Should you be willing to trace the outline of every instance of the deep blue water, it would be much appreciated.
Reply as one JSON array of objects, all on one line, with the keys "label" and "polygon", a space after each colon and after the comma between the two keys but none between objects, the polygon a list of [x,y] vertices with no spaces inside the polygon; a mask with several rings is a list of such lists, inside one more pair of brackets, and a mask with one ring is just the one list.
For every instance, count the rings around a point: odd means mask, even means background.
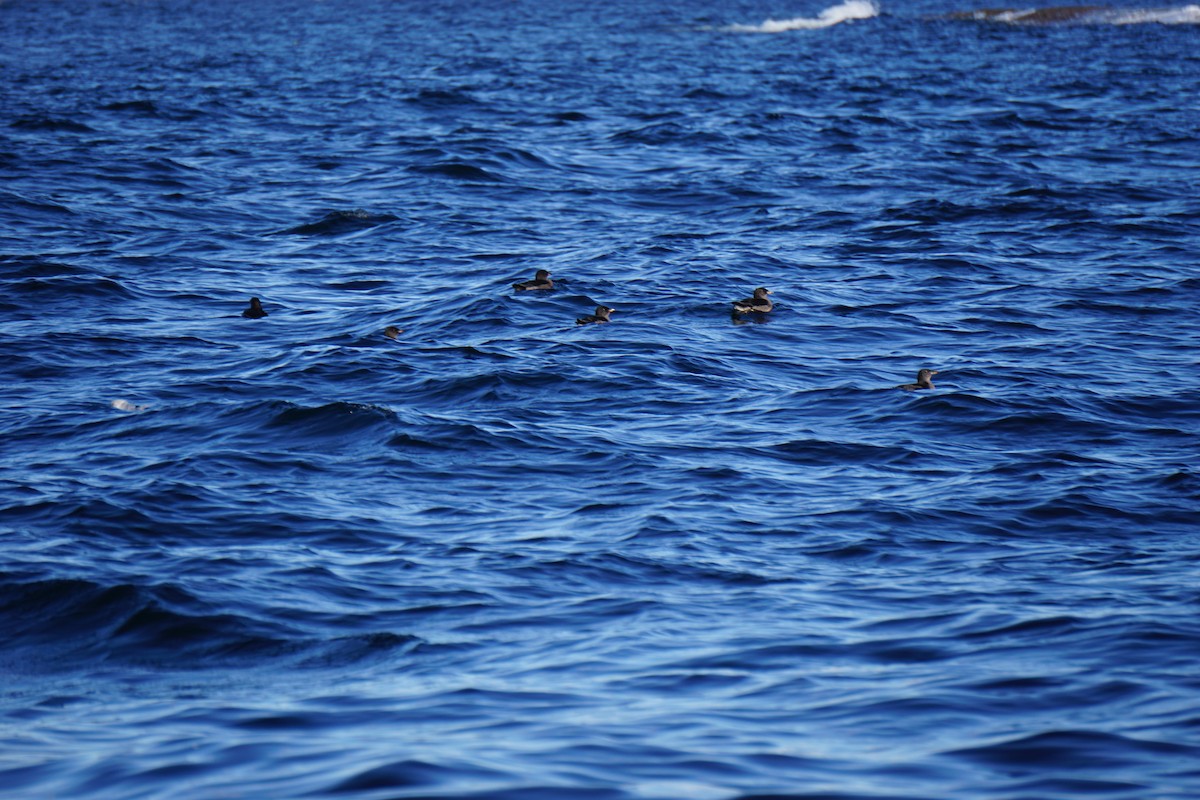
[{"label": "deep blue water", "polygon": [[[1200,786],[1200,6],[1131,4],[1081,13],[957,15],[989,3],[931,0],[900,3],[518,0],[504,2],[8,0],[0,13],[0,795],[13,798],[487,798],[491,800],[727,800],[757,797],[934,800],[1195,800]],[[733,320],[729,302],[770,287],[772,313]],[[553,272],[552,293],[514,292],[538,268]],[[923,366],[939,371],[932,391],[899,391]],[[617,308],[609,325],[573,324],[600,303]],[[262,297],[268,318],[242,319],[249,296]]]}]

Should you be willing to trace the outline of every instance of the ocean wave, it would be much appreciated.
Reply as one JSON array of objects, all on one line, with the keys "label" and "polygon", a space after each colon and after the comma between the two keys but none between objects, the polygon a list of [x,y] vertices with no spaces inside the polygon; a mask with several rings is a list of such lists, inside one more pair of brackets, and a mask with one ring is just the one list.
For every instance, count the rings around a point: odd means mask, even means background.
[{"label": "ocean wave", "polygon": [[1018,25],[1075,24],[1090,25],[1133,25],[1146,24],[1183,25],[1200,24],[1200,5],[1191,4],[1184,6],[1142,9],[1091,5],[1039,7],[1035,8],[1001,8],[954,12],[947,15],[947,19],[959,19],[1006,23]]},{"label": "ocean wave", "polygon": [[463,106],[476,106],[480,103],[469,91],[462,89],[424,89],[406,99],[409,103],[433,109],[452,108]]},{"label": "ocean wave", "polygon": [[410,166],[409,170],[416,173],[442,176],[466,182],[477,182],[492,183],[504,181],[504,177],[497,172],[491,171],[482,167],[458,161],[448,161],[435,164]]},{"label": "ocean wave", "polygon": [[30,277],[5,283],[5,290],[9,297],[21,298],[20,308],[30,315],[43,316],[55,309],[63,309],[80,302],[98,302],[105,298],[112,299],[133,297],[134,293],[121,281],[105,276],[61,270],[55,265],[42,265],[41,269],[34,267],[33,271],[39,272],[47,277]]},{"label": "ocean wave", "polygon": [[1200,749],[1188,745],[1091,730],[1067,730],[1048,731],[1030,735],[1011,738],[990,745],[949,751],[948,754],[1012,771],[1016,775],[1027,775],[1037,772],[1039,765],[1053,764],[1060,771],[1081,771],[1088,774],[1095,764],[1102,761],[1127,767],[1156,762],[1162,758],[1194,758],[1200,754]]},{"label": "ocean wave", "polygon": [[318,637],[295,626],[228,610],[214,609],[191,592],[171,583],[148,586],[126,583],[107,585],[88,580],[56,579],[23,582],[14,575],[0,576],[0,625],[10,649],[9,667],[26,669],[69,668],[78,663],[119,663],[187,670],[220,664],[250,668],[285,661],[299,668],[329,668],[410,652],[422,642],[418,637],[388,631],[337,633]]},{"label": "ocean wave", "polygon": [[1172,25],[1193,25],[1200,24],[1200,4],[1191,4],[1181,7],[1149,9],[1115,9],[1110,19],[1111,24],[1118,25],[1153,24]]},{"label": "ocean wave", "polygon": [[395,412],[385,408],[355,403],[333,402],[316,408],[299,406],[289,403],[281,404],[288,406],[274,415],[268,423],[268,427],[283,428],[305,437],[318,436],[343,436],[352,435],[363,429],[373,428],[379,425],[389,426],[397,420]]},{"label": "ocean wave", "polygon": [[816,465],[844,465],[850,463],[862,463],[876,465],[900,463],[921,457],[919,452],[902,447],[873,445],[864,443],[823,441],[817,440],[798,440],[763,448],[789,462]]},{"label": "ocean wave", "polygon": [[338,236],[361,231],[398,220],[396,216],[385,213],[374,213],[359,209],[353,210],[342,210],[329,212],[316,222],[303,224],[281,231],[282,234],[327,236]]},{"label": "ocean wave", "polygon": [[[18,208],[40,214],[46,213],[54,215],[69,215],[73,213],[70,208],[59,203],[33,199],[14,193],[0,190],[0,199],[9,213]],[[0,255],[0,259],[27,260],[37,258],[33,256],[17,256],[13,255],[7,256]]]},{"label": "ocean wave", "polygon": [[10,128],[28,131],[66,132],[71,133],[94,133],[95,129],[84,123],[73,119],[37,115],[20,117],[8,124]]},{"label": "ocean wave", "polygon": [[769,19],[757,25],[736,24],[722,29],[729,32],[748,33],[778,33],[797,30],[812,30],[821,29],[849,21],[867,19],[877,16],[880,12],[879,6],[871,0],[848,0],[840,4],[824,9],[816,18],[799,17],[782,20]]},{"label": "ocean wave", "polygon": [[132,100],[130,101],[118,101],[105,104],[100,107],[103,110],[109,111],[130,112],[152,116],[158,115],[158,108],[155,103],[149,100]]},{"label": "ocean wave", "polygon": [[677,122],[668,121],[652,123],[638,128],[620,131],[610,135],[610,140],[622,144],[667,145],[707,147],[717,147],[730,142],[729,137],[719,132],[692,129]]}]

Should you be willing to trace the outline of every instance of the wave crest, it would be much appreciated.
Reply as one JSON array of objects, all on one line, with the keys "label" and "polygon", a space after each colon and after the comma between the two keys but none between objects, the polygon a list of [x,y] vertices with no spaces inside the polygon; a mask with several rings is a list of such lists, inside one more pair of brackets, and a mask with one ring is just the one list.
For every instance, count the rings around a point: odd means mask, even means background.
[{"label": "wave crest", "polygon": [[384,213],[383,214],[371,213],[361,209],[341,210],[329,212],[318,221],[297,226],[282,231],[283,234],[336,236],[348,233],[353,233],[397,220],[396,216]]},{"label": "wave crest", "polygon": [[1018,25],[1084,24],[1093,25],[1129,25],[1155,23],[1168,25],[1189,24],[1200,24],[1200,5],[1191,4],[1181,7],[1145,8],[1120,8],[1096,5],[1084,5],[1014,8],[993,8],[956,12],[947,15],[946,19],[1008,23]]},{"label": "wave crest", "polygon": [[1116,12],[1112,20],[1112,24],[1119,25],[1154,23],[1170,25],[1181,24],[1200,24],[1200,4],[1191,4],[1186,6],[1175,8],[1145,9],[1122,9]]},{"label": "wave crest", "polygon": [[768,19],[759,25],[729,25],[725,30],[733,32],[762,33],[776,33],[797,30],[809,30],[825,28],[847,21],[872,18],[880,13],[879,6],[871,0],[847,0],[839,5],[825,9],[816,18],[800,17],[783,20]]}]

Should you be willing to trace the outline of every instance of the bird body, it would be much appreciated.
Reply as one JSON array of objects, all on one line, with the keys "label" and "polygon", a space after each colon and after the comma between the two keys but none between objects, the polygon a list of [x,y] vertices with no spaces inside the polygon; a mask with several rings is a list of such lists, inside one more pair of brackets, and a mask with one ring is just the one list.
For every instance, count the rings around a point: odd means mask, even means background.
[{"label": "bird body", "polygon": [[757,313],[765,313],[770,312],[773,308],[773,303],[768,296],[772,293],[764,287],[759,287],[754,290],[753,297],[733,302],[734,314]]},{"label": "bird body", "polygon": [[610,315],[615,309],[601,305],[598,305],[594,314],[578,318],[576,322],[580,325],[595,323],[606,323],[610,321]]},{"label": "bird body", "polygon": [[540,290],[548,290],[553,288],[553,282],[550,278],[550,271],[542,269],[537,271],[534,279],[522,282],[512,284],[513,288],[519,291]]},{"label": "bird body", "polygon": [[242,311],[243,318],[258,319],[269,315],[262,306],[261,301],[258,297],[251,297],[249,303],[249,307]]},{"label": "bird body", "polygon": [[938,374],[938,372],[930,369],[920,369],[917,375],[917,380],[915,383],[903,384],[897,387],[908,391],[926,389],[933,389],[935,387],[931,380],[932,376]]}]

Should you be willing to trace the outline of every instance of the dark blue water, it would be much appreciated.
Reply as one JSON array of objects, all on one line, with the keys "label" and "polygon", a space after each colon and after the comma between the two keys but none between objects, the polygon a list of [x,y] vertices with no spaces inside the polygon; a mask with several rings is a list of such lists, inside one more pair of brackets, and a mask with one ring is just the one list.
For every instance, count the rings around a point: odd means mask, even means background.
[{"label": "dark blue water", "polygon": [[[1195,5],[947,16],[986,5],[929,0],[900,3],[613,2],[11,0],[0,5],[0,786],[4,798],[410,798],[724,800],[756,797],[934,800],[1192,800],[1200,794],[1200,14]],[[773,312],[734,320],[728,310],[759,285],[772,289]],[[539,268],[553,272],[552,293],[512,291]],[[938,370],[934,390],[899,391],[923,367]],[[609,325],[575,326],[598,303],[617,308]],[[249,296],[262,297],[268,318],[242,319]]]}]

